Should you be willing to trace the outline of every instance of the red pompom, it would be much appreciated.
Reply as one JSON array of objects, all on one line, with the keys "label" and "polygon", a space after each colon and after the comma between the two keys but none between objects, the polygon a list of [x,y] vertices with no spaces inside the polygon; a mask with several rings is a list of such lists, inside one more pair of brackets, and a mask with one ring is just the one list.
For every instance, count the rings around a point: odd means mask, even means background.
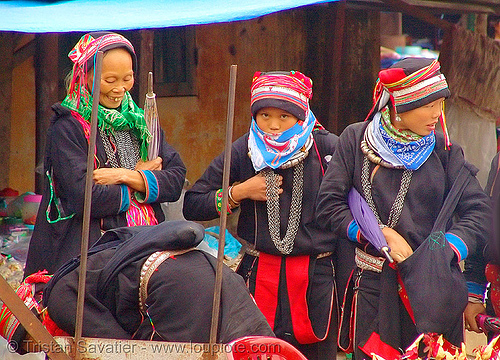
[{"label": "red pompom", "polygon": [[402,68],[388,68],[390,69],[385,69],[380,71],[379,73],[379,77],[382,84],[390,84],[398,81],[406,77],[407,76]]}]

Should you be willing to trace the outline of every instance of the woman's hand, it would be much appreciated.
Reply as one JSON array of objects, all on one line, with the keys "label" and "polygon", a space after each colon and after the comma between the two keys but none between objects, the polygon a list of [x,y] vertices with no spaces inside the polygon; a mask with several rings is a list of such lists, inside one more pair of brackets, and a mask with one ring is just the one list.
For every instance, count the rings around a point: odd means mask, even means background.
[{"label": "woman's hand", "polygon": [[[266,180],[264,176],[260,173],[239,184],[233,186],[231,193],[232,197],[236,202],[240,202],[245,199],[249,199],[259,201],[267,201],[266,192]],[[284,191],[281,187],[283,179],[280,174],[277,179],[279,188],[277,193],[280,194]]]},{"label": "woman's hand", "polygon": [[[124,184],[136,191],[145,193],[146,189],[144,180],[142,176],[139,172],[135,170],[131,170],[123,168],[101,168],[93,171],[93,179],[96,185],[115,185]],[[150,167],[155,166],[150,163],[156,162],[157,159],[143,163]]]},{"label": "woman's hand", "polygon": [[483,304],[479,303],[468,302],[464,312],[465,324],[465,328],[469,331],[473,331],[477,333],[481,333],[483,332],[479,327],[475,319],[476,315],[478,314],[482,314],[487,313]]},{"label": "woman's hand", "polygon": [[162,170],[162,158],[160,157],[156,157],[158,158],[148,161],[144,161],[140,160],[135,166],[135,170]]},{"label": "woman's hand", "polygon": [[398,263],[403,261],[413,253],[412,249],[407,242],[398,232],[393,229],[388,227],[383,227],[382,231],[391,250],[390,254],[394,260],[394,261]]},{"label": "woman's hand", "polygon": [[126,178],[128,172],[132,171],[124,168],[100,168],[93,171],[93,179],[96,184],[101,185],[111,185],[120,184],[124,183],[124,179]]}]

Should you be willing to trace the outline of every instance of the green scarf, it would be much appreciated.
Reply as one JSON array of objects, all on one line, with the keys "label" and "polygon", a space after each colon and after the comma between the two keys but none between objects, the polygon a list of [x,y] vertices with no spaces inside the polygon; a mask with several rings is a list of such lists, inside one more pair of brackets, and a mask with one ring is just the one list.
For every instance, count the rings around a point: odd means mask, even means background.
[{"label": "green scarf", "polygon": [[[128,91],[126,92],[119,109],[110,109],[99,104],[97,117],[99,127],[105,130],[108,135],[112,134],[116,130],[131,130],[134,135],[140,140],[140,156],[143,161],[147,161],[148,149],[148,140],[151,136],[147,127],[144,116],[144,110],[137,106]],[[74,96],[69,95],[62,101],[62,105],[80,114],[86,121],[90,122],[92,107],[92,103],[93,99],[91,94],[84,88],[81,92],[80,96],[73,94]],[[80,93],[77,88],[76,94]]]},{"label": "green scarf", "polygon": [[419,135],[410,130],[402,130],[398,129],[392,125],[390,115],[390,109],[386,106],[380,111],[382,116],[380,121],[381,125],[390,137],[397,141],[401,143],[406,143],[419,140],[423,137]]}]

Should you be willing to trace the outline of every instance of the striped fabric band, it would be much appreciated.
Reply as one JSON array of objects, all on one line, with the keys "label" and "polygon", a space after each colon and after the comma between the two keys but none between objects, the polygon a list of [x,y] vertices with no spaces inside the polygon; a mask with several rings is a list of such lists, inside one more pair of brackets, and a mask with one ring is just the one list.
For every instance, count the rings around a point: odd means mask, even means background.
[{"label": "striped fabric band", "polygon": [[423,81],[440,69],[440,65],[438,61],[434,60],[430,65],[415,72],[407,76],[402,79],[392,83],[382,83],[391,92],[397,91],[400,89],[408,88],[413,86],[418,83]]},{"label": "striped fabric band", "polygon": [[308,107],[309,99],[312,99],[312,80],[300,72],[298,71],[291,71],[288,73],[264,73],[256,72],[253,77],[251,89],[251,106],[257,101],[266,98],[270,98],[287,101],[293,103],[305,111]]},{"label": "striped fabric band", "polygon": [[79,66],[81,66],[87,62],[91,57],[95,55],[98,50],[115,43],[123,43],[129,45],[131,50],[134,46],[126,38],[119,34],[111,33],[112,34],[107,34],[95,39],[90,35],[86,34],[75,46],[70,52],[68,56],[72,61]]},{"label": "striped fabric band", "polygon": [[360,269],[372,271],[377,273],[381,273],[382,271],[385,258],[379,257],[374,256],[367,253],[358,248],[355,248],[355,263]]},{"label": "striped fabric band", "polygon": [[291,89],[278,86],[265,86],[254,89],[251,94],[251,104],[261,99],[266,98],[270,98],[287,101],[293,103],[303,109],[306,110],[308,106],[308,99],[305,95]]},{"label": "striped fabric band", "polygon": [[[80,101],[80,94],[76,94],[75,91],[81,92],[86,83],[86,63],[96,54],[98,50],[115,43],[123,44],[129,48],[135,54],[133,45],[126,38],[119,34],[114,33],[110,33],[99,37],[96,39],[89,34],[83,36],[68,54],[68,56],[73,63],[72,77],[69,89],[70,99],[77,95],[78,98],[76,106],[79,107]],[[82,95],[86,98],[86,94]]]},{"label": "striped fabric band", "polygon": [[425,80],[411,87],[406,88],[398,91],[394,91],[393,95],[396,107],[423,99],[434,93],[449,87],[445,79],[444,75],[441,74]]}]

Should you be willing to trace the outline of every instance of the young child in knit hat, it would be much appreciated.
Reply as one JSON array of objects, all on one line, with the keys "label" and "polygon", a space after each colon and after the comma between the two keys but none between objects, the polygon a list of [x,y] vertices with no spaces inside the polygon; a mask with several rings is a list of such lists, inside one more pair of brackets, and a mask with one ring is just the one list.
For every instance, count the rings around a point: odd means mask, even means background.
[{"label": "young child in knit hat", "polygon": [[[309,359],[332,359],[336,357],[337,316],[334,290],[333,253],[335,249],[335,242],[330,231],[323,230],[315,220],[315,208],[316,196],[324,173],[335,148],[337,136],[328,132],[319,123],[308,105],[312,95],[312,80],[298,71],[279,72],[255,73],[251,89],[251,110],[252,118],[249,131],[233,143],[230,169],[229,208],[224,210],[230,212],[239,208],[237,235],[247,243],[247,251],[237,271],[248,281],[248,286],[256,301],[277,336],[293,344]],[[222,154],[213,160],[202,176],[185,195],[183,212],[186,219],[197,220],[209,220],[219,217],[221,212],[223,165],[224,160]]]}]

